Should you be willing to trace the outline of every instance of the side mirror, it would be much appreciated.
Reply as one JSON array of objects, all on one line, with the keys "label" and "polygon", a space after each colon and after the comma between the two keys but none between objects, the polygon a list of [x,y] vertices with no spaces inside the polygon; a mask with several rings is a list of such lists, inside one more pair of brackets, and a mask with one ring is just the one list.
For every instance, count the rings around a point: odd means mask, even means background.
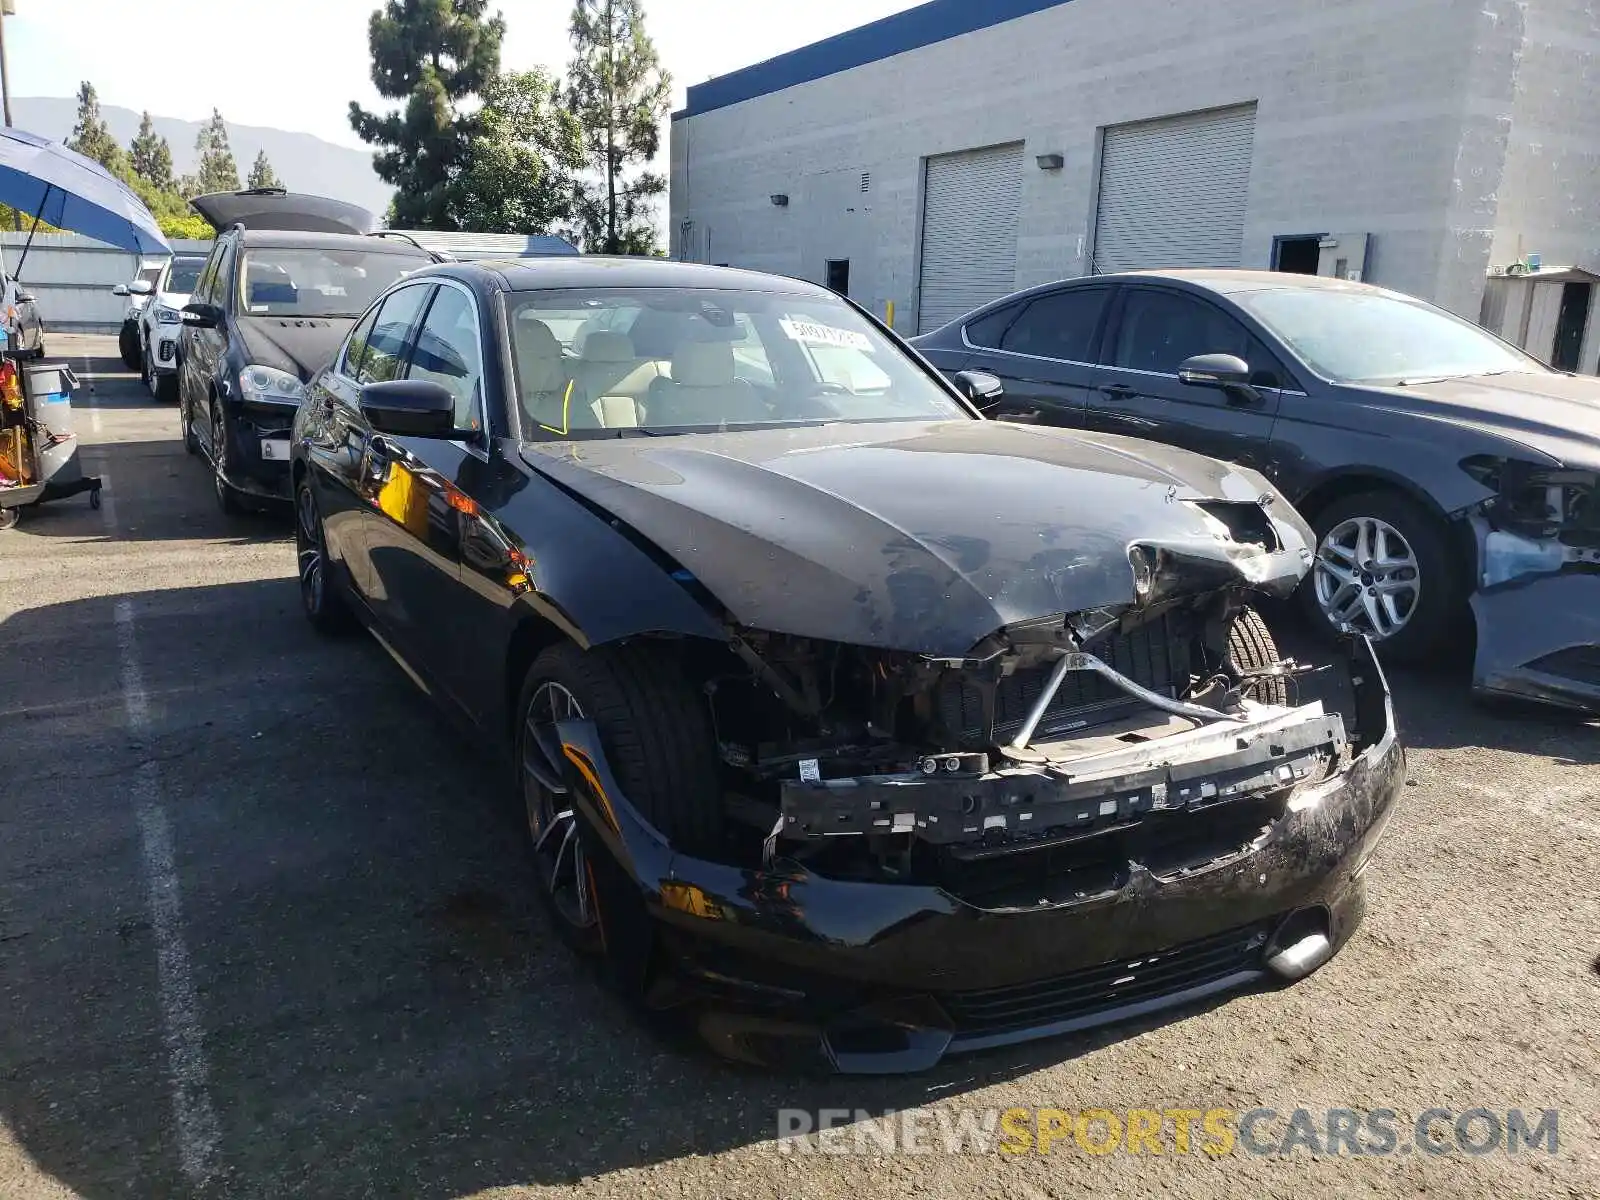
[{"label": "side mirror", "polygon": [[114,296],[123,297],[130,295],[128,284],[117,284],[110,290]]},{"label": "side mirror", "polygon": [[181,320],[183,325],[190,328],[203,329],[215,328],[222,322],[223,313],[220,307],[206,302],[194,302],[185,306],[181,311]]},{"label": "side mirror", "polygon": [[19,304],[28,304],[36,302],[36,298],[31,292],[18,292],[16,296],[16,302]]},{"label": "side mirror", "polygon": [[966,399],[981,410],[986,410],[995,406],[1004,396],[1003,381],[988,372],[965,370],[956,373],[952,378],[952,382]]},{"label": "side mirror", "polygon": [[434,382],[423,380],[398,380],[367,384],[361,389],[360,404],[362,412],[375,431],[396,435],[448,439],[454,432],[455,399],[449,390]]},{"label": "side mirror", "polygon": [[147,296],[153,293],[154,289],[153,285],[149,281],[143,280],[135,280],[126,285],[128,294],[135,295]]},{"label": "side mirror", "polygon": [[1232,399],[1247,403],[1259,402],[1260,394],[1250,383],[1251,372],[1247,363],[1235,354],[1200,354],[1185,360],[1179,367],[1178,378],[1184,385],[1224,390]]}]

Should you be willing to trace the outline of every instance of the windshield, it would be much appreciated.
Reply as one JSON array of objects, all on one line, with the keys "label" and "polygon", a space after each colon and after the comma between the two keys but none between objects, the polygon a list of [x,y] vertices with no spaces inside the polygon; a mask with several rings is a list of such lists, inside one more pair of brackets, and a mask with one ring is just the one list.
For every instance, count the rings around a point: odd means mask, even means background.
[{"label": "windshield", "polygon": [[856,311],[831,297],[703,289],[615,290],[526,292],[509,297],[508,314],[526,435],[535,440],[643,432],[682,432],[726,427],[907,419],[959,419],[971,415]]},{"label": "windshield", "polygon": [[409,255],[353,249],[271,247],[247,249],[239,275],[244,312],[250,315],[353,318],[365,311],[378,294],[402,277],[429,264]]},{"label": "windshield", "polygon": [[1423,302],[1377,292],[1284,288],[1238,294],[1231,297],[1283,341],[1320,375],[1340,383],[1408,383],[1516,371],[1541,372],[1546,368],[1478,327]]},{"label": "windshield", "polygon": [[182,258],[174,260],[170,270],[165,290],[172,293],[189,294],[193,292],[200,273],[204,266],[206,260],[202,258]]}]

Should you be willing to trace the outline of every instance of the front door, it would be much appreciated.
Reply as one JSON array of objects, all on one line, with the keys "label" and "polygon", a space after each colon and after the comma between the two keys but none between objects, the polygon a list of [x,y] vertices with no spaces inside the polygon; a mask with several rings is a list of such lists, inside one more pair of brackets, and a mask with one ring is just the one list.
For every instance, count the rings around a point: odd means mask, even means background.
[{"label": "front door", "polygon": [[[1278,361],[1242,323],[1211,302],[1188,292],[1133,285],[1123,289],[1104,342],[1095,387],[1090,396],[1085,422],[1089,429],[1155,440],[1266,471],[1272,429],[1286,375]],[[1199,354],[1229,353],[1244,359],[1251,369],[1255,396],[1181,384],[1177,374],[1183,361]]]},{"label": "front door", "polygon": [[[1000,418],[1026,416],[1046,424],[1073,427],[1082,425],[1084,410],[1097,375],[1095,353],[1112,289],[1105,286],[1077,286],[1035,297],[1002,331],[993,331],[995,346],[978,348],[965,364],[967,369],[991,372],[1002,379],[1006,393],[990,415]],[[981,323],[969,327],[969,338]]]}]

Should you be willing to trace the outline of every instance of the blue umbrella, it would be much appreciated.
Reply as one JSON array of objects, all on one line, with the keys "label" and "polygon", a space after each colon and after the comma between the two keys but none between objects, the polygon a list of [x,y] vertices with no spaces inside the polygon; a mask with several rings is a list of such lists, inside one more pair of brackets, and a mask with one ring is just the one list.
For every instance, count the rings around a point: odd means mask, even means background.
[{"label": "blue umbrella", "polygon": [[46,138],[14,128],[0,128],[0,202],[34,218],[35,228],[40,221],[137,253],[172,253],[152,214],[135,193],[98,163]]}]

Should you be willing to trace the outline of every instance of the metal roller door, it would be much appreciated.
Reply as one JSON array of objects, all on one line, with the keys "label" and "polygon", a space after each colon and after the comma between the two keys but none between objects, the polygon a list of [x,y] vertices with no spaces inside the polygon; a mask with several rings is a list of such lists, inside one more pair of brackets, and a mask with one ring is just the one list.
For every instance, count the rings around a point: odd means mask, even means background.
[{"label": "metal roller door", "polygon": [[1250,105],[1106,128],[1104,136],[1093,259],[1096,273],[1148,268],[1240,266],[1249,188],[1256,106]]},{"label": "metal roller door", "polygon": [[1019,144],[928,158],[926,166],[918,319],[918,332],[928,332],[983,304],[1015,290],[1018,216],[1020,205],[1023,146]]}]

